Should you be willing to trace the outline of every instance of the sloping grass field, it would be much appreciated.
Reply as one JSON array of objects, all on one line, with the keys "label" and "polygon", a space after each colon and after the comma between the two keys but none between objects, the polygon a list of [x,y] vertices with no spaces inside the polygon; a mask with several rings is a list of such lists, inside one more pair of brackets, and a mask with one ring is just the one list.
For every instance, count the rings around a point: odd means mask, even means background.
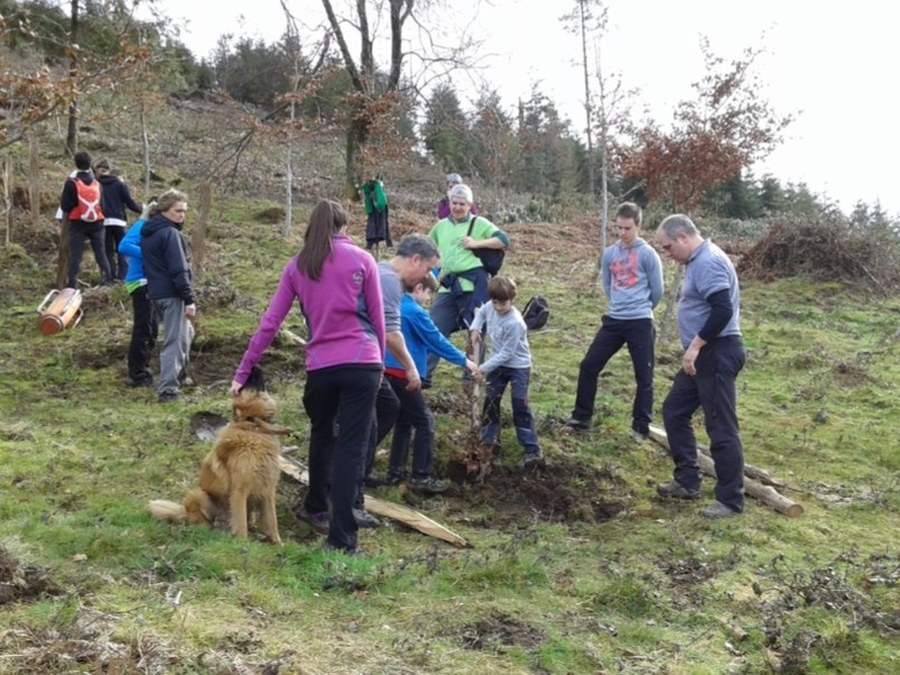
[{"label": "sloping grass field", "polygon": [[[615,357],[601,378],[594,429],[578,435],[562,427],[573,403],[578,364],[596,330],[606,302],[594,281],[597,234],[585,223],[508,226],[514,244],[503,271],[519,281],[519,307],[535,292],[549,297],[552,319],[530,338],[535,360],[531,396],[548,467],[525,473],[510,424],[504,429],[502,463],[480,484],[463,481],[458,468],[469,440],[469,399],[456,372],[443,365],[428,396],[437,417],[439,474],[458,479],[447,495],[424,500],[397,488],[380,488],[371,494],[411,505],[465,537],[474,547],[457,549],[390,522],[360,534],[366,559],[321,552],[321,538],[291,514],[301,487],[285,477],[279,489],[279,520],[284,546],[234,539],[226,532],[156,522],[145,507],[150,498],[182,499],[210,445],[191,432],[191,417],[202,410],[228,415],[227,384],[285,263],[301,243],[253,217],[268,204],[221,201],[214,210],[198,301],[199,313],[191,374],[197,382],[176,404],[159,405],[153,391],[123,387],[131,311],[123,286],[86,289],[83,324],[60,335],[39,335],[35,307],[53,283],[56,256],[52,230],[23,233],[0,252],[0,600],[0,673],[888,673],[900,671],[900,538],[898,532],[900,457],[900,299],[795,279],[742,283],[742,318],[750,358],[739,380],[739,411],[747,462],[777,474],[790,485],[781,492],[803,505],[804,515],[790,519],[749,498],[744,516],[712,523],[697,516],[713,489],[708,479],[701,504],[658,500],[653,485],[670,477],[671,464],[663,448],[628,437],[633,378],[626,351]],[[299,460],[305,457],[308,425],[300,401],[304,379],[302,350],[279,340],[262,362]],[[656,369],[656,413],[681,359],[671,328]],[[398,210],[394,221],[424,231],[430,222]],[[89,253],[82,267],[82,279],[97,281]],[[292,314],[286,327],[304,335],[299,313]],[[353,235],[363,235],[363,216],[353,212]]]}]

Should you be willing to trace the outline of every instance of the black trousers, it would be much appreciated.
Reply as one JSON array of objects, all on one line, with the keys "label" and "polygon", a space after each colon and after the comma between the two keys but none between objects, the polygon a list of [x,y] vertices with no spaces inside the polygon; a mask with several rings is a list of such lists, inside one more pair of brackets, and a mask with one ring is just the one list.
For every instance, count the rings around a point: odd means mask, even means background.
[{"label": "black trousers", "polygon": [[308,512],[321,512],[330,509],[328,543],[336,548],[356,549],[358,529],[352,511],[363,475],[363,470],[375,408],[375,401],[382,375],[382,366],[340,366],[308,372],[303,398],[304,408],[311,422],[309,456],[309,490],[304,504]]},{"label": "black trousers", "polygon": [[91,246],[99,269],[101,273],[101,280],[105,283],[111,281],[111,273],[105,250],[105,233],[102,221],[90,223],[78,220],[74,220],[69,222],[69,248],[68,275],[67,286],[75,289],[84,251],[84,242],[86,238],[90,239]]},{"label": "black trousers", "polygon": [[158,335],[158,319],[154,304],[148,297],[147,285],[137,288],[131,295],[133,314],[133,324],[131,338],[128,353],[128,375],[131,380],[137,382],[152,382],[152,375],[149,366],[152,354]]},{"label": "black trousers", "polygon": [[127,270],[127,259],[125,256],[118,254],[118,247],[125,234],[125,227],[117,225],[104,225],[105,251],[110,270],[110,275],[113,280],[124,280]]},{"label": "black trousers", "polygon": [[374,413],[371,424],[364,462],[364,470],[359,480],[358,491],[354,508],[364,508],[364,479],[371,473],[374,462],[377,447],[392,430],[396,422],[400,409],[400,402],[386,377],[382,377],[379,386],[374,404]]},{"label": "black trousers", "polygon": [[703,346],[695,363],[696,375],[692,377],[681,370],[676,376],[671,389],[663,405],[663,417],[674,465],[674,479],[684,487],[692,490],[700,488],[700,472],[697,457],[697,446],[691,419],[698,408],[703,407],[705,427],[710,440],[710,453],[713,459],[717,477],[715,499],[737,511],[743,510],[743,451],[736,411],[736,377],[743,367],[746,359],[742,338],[735,336],[718,339]]},{"label": "black trousers", "polygon": [[636,386],[632,415],[632,429],[646,435],[649,429],[653,400],[654,343],[655,330],[651,319],[620,320],[604,316],[600,328],[580,365],[575,406],[572,413],[573,418],[587,422],[593,417],[599,375],[607,363],[623,346],[627,345],[632,362]]}]

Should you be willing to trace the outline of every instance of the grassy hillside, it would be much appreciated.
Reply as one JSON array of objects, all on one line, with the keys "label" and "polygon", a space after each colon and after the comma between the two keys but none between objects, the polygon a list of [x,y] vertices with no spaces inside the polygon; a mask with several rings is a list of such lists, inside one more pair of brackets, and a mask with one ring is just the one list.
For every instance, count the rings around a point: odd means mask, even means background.
[{"label": "grassy hillside", "polygon": [[[750,499],[743,517],[712,523],[697,517],[698,506],[657,500],[652,485],[671,476],[671,464],[663,449],[628,438],[632,378],[627,353],[616,356],[601,380],[596,427],[577,435],[560,426],[571,410],[579,361],[596,330],[605,302],[592,279],[597,256],[589,223],[509,225],[514,247],[504,270],[518,279],[522,304],[535,291],[548,295],[553,313],[546,329],[531,336],[535,364],[531,394],[548,463],[544,471],[523,473],[513,431],[505,426],[503,463],[481,484],[458,482],[446,496],[422,500],[391,487],[372,494],[408,503],[465,536],[475,547],[458,550],[391,523],[360,534],[365,560],[322,553],[320,538],[290,512],[299,486],[282,480],[278,512],[284,547],[235,540],[224,532],[156,523],[145,508],[151,498],[181,499],[209,446],[191,433],[190,418],[200,410],[228,414],[227,383],[284,264],[300,243],[256,219],[269,203],[219,200],[210,230],[207,271],[200,283],[198,330],[192,366],[197,385],[175,404],[158,405],[153,392],[123,387],[131,305],[122,286],[86,290],[82,326],[47,338],[37,333],[35,307],[52,284],[55,267],[52,229],[29,233],[0,251],[0,453],[0,673],[549,673],[896,672],[900,667],[896,636],[900,628],[898,523],[900,298],[882,299],[797,279],[743,284],[743,328],[751,355],[739,382],[739,411],[748,462],[781,475],[806,514],[791,520]],[[437,414],[439,473],[455,476],[468,440],[468,400],[456,373],[444,366],[428,396]],[[302,352],[277,342],[262,362],[300,458],[305,455],[308,425],[299,400],[304,380]],[[656,411],[680,362],[675,342],[661,346],[656,374]],[[427,228],[429,219],[397,209],[397,229]],[[353,212],[353,234],[362,235],[362,215]],[[81,277],[97,277],[89,254]],[[297,313],[287,327],[303,333]]]}]

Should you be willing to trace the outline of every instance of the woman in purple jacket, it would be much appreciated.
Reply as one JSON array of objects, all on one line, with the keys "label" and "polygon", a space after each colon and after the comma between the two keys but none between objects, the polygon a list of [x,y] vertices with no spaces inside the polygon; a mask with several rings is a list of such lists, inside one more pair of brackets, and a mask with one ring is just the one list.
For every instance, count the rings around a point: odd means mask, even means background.
[{"label": "woman in purple jacket", "polygon": [[297,507],[297,515],[318,529],[328,531],[325,549],[357,554],[357,526],[352,510],[374,412],[376,395],[381,381],[385,349],[384,312],[378,271],[372,255],[356,246],[346,233],[347,219],[339,203],[323,200],[312,210],[302,249],[285,267],[277,287],[236,372],[230,390],[233,395],[240,391],[254,366],[270,344],[296,299],[307,324],[310,337],[306,346],[306,383],[302,402],[311,423],[309,455],[309,491],[304,502]]}]

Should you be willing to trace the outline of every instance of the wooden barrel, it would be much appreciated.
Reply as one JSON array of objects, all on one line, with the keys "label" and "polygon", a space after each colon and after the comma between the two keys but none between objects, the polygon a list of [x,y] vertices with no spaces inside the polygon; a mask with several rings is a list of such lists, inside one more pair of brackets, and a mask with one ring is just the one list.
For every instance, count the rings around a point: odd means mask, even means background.
[{"label": "wooden barrel", "polygon": [[40,316],[38,324],[42,334],[49,335],[74,327],[79,323],[84,314],[81,309],[82,295],[79,290],[72,288],[64,288],[58,291],[54,289],[47,294],[37,309]]}]

